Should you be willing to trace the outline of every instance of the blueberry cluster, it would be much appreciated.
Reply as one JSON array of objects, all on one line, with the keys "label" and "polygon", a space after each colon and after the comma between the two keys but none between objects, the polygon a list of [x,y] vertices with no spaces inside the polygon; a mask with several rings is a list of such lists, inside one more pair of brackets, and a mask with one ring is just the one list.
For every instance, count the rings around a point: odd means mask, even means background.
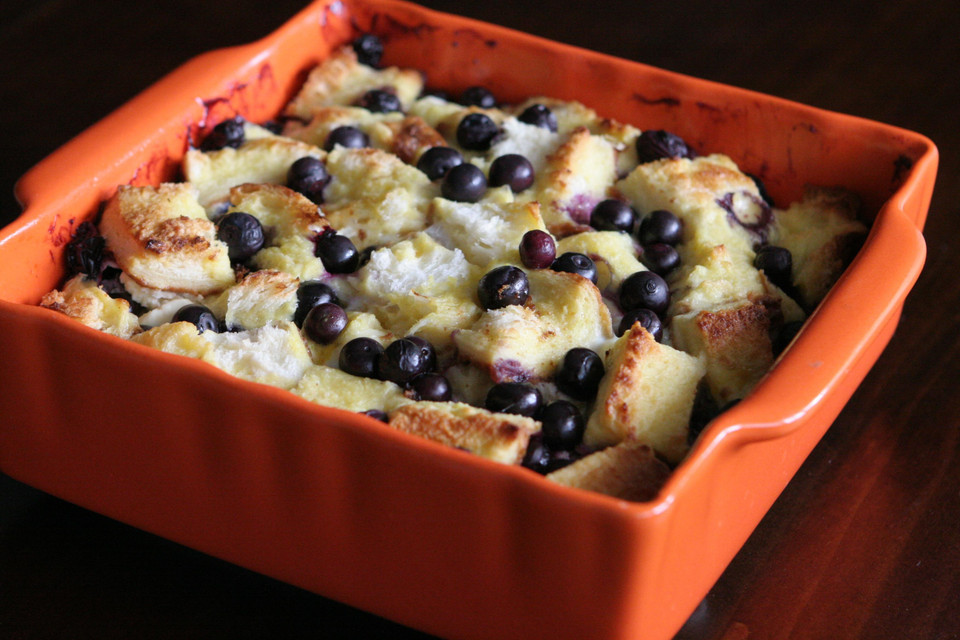
[{"label": "blueberry cluster", "polygon": [[386,348],[373,338],[361,337],[351,340],[344,345],[340,352],[338,363],[341,370],[353,375],[394,382],[412,392],[416,399],[434,401],[449,401],[452,397],[452,389],[446,377],[437,372],[437,359],[434,347],[426,340],[418,336],[408,336],[391,342]]}]

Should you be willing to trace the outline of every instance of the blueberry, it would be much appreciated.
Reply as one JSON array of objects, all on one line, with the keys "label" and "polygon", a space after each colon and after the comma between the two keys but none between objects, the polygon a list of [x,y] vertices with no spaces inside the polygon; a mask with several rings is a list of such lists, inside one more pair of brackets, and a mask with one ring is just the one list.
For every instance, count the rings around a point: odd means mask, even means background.
[{"label": "blueberry", "polygon": [[265,241],[263,228],[259,220],[253,215],[243,212],[235,211],[223,216],[217,223],[217,238],[227,245],[229,258],[233,263],[239,263],[247,260],[263,247]]},{"label": "blueberry", "polygon": [[308,312],[303,323],[303,330],[310,339],[322,344],[330,344],[340,335],[347,325],[348,320],[347,315],[343,308],[336,304],[327,302],[317,305]]},{"label": "blueberry", "polygon": [[235,118],[223,121],[216,125],[206,137],[200,147],[202,151],[214,151],[222,149],[226,147],[237,148],[243,144],[245,138],[244,127],[244,121],[240,116]]},{"label": "blueberry", "polygon": [[315,241],[315,255],[320,258],[326,271],[330,273],[352,273],[359,267],[360,255],[352,241],[346,237],[333,232],[321,234]]},{"label": "blueberry", "polygon": [[524,123],[547,129],[555,133],[558,131],[558,122],[556,116],[549,108],[542,104],[537,103],[528,107],[518,116],[518,120]]},{"label": "blueberry", "polygon": [[661,243],[672,245],[679,243],[682,237],[682,222],[672,212],[665,210],[655,210],[644,217],[640,223],[638,237],[642,245]]},{"label": "blueberry", "polygon": [[470,113],[461,120],[456,131],[456,137],[459,145],[466,150],[485,151],[489,149],[494,139],[499,132],[499,128],[491,118],[481,113]]},{"label": "blueberry", "polygon": [[678,252],[673,246],[663,243],[655,243],[644,246],[640,261],[650,270],[664,277],[680,265],[680,257]]},{"label": "blueberry", "polygon": [[574,273],[580,275],[585,278],[596,284],[598,279],[598,273],[596,265],[593,260],[584,254],[573,252],[567,252],[558,257],[550,267],[553,271]]},{"label": "blueberry", "polygon": [[479,86],[472,86],[463,91],[460,97],[460,104],[467,106],[477,106],[486,109],[490,109],[496,107],[496,99],[493,93],[485,87]]},{"label": "blueberry", "polygon": [[368,91],[358,100],[357,105],[374,113],[379,113],[402,112],[402,107],[401,102],[394,92],[382,89],[373,89]]},{"label": "blueberry", "polygon": [[443,375],[436,373],[423,373],[414,378],[410,384],[411,388],[415,391],[420,400],[444,402],[452,399],[452,390],[448,380]]},{"label": "blueberry", "polygon": [[662,323],[658,315],[649,309],[644,308],[640,308],[628,312],[622,317],[617,330],[616,335],[621,336],[634,326],[633,325],[638,321],[651,335],[659,343],[662,339]]},{"label": "blueberry", "polygon": [[628,203],[615,199],[606,199],[597,204],[591,213],[590,220],[590,225],[596,229],[600,230],[630,232],[637,218],[637,213]]},{"label": "blueberry", "polygon": [[520,259],[523,265],[531,269],[544,269],[551,266],[556,256],[556,245],[552,236],[544,230],[530,230],[523,235],[519,248]]},{"label": "blueberry", "polygon": [[489,172],[489,185],[494,187],[508,185],[514,193],[518,193],[532,186],[534,179],[534,169],[529,160],[520,154],[506,154],[496,158],[491,164]]},{"label": "blueberry", "polygon": [[486,309],[497,309],[512,305],[524,305],[529,297],[529,282],[525,273],[519,268],[509,265],[505,265],[493,269],[487,273],[480,279],[478,287],[478,296],[482,306]]},{"label": "blueberry", "polygon": [[432,181],[438,180],[444,177],[450,169],[463,163],[463,157],[461,153],[454,148],[441,146],[436,146],[428,149],[419,157],[417,164],[417,168],[425,174]]},{"label": "blueberry", "polygon": [[489,390],[485,399],[485,406],[489,411],[522,415],[533,418],[539,413],[543,402],[541,393],[536,388],[524,383],[512,382],[497,383]]},{"label": "blueberry", "polygon": [[425,371],[423,352],[419,344],[409,339],[401,338],[391,343],[378,358],[378,371],[381,378],[403,386]]},{"label": "blueberry", "polygon": [[364,34],[357,38],[352,43],[352,47],[355,52],[360,63],[371,67],[375,67],[379,66],[384,50],[383,43],[376,35],[369,34]]},{"label": "blueberry", "polygon": [[788,289],[792,284],[792,255],[788,249],[772,245],[762,246],[757,252],[754,261],[754,266],[758,269],[763,270],[768,279],[782,289]]},{"label": "blueberry", "polygon": [[532,470],[542,475],[546,474],[549,465],[550,451],[543,442],[542,432],[534,434],[530,437],[524,457],[522,461],[522,466]]},{"label": "blueberry", "polygon": [[301,281],[297,291],[298,305],[294,317],[294,322],[298,327],[302,327],[304,320],[311,309],[316,306],[323,303],[332,303],[340,305],[339,301],[334,290],[324,283],[317,280]]},{"label": "blueberry", "polygon": [[387,413],[381,410],[377,409],[370,409],[365,411],[359,412],[368,416],[385,423],[389,423],[389,419]]},{"label": "blueberry", "polygon": [[345,125],[334,128],[328,135],[324,145],[325,151],[332,151],[338,145],[347,148],[365,148],[370,146],[370,140],[366,133],[354,126]]},{"label": "blueberry", "polygon": [[79,224],[66,248],[66,259],[68,275],[74,275],[78,273],[83,273],[92,277],[99,277],[103,261],[106,242],[92,222],[86,221]]},{"label": "blueberry", "polygon": [[323,189],[330,181],[331,177],[323,160],[310,156],[305,156],[293,162],[287,172],[286,183],[288,187],[302,194],[318,205],[323,202]]},{"label": "blueberry", "polygon": [[342,348],[339,355],[338,364],[340,369],[349,374],[362,377],[373,378],[378,378],[378,365],[379,359],[384,350],[383,346],[377,341],[368,337],[358,337],[347,342]]},{"label": "blueberry", "polygon": [[220,332],[220,323],[214,315],[212,311],[203,305],[195,304],[191,304],[180,308],[174,315],[171,322],[179,322],[183,321],[193,323],[196,327],[199,333],[203,333],[206,329],[215,332]]},{"label": "blueberry", "polygon": [[546,406],[541,413],[540,418],[542,424],[543,442],[549,449],[571,451],[581,443],[585,428],[585,422],[582,415],[575,405],[565,400],[558,400]]},{"label": "blueberry", "polygon": [[664,158],[676,159],[681,158],[695,158],[696,154],[691,150],[683,139],[672,133],[662,130],[648,130],[642,132],[637,139],[636,144],[638,159],[641,164]]},{"label": "blueberry", "polygon": [[430,372],[435,371],[437,364],[437,358],[435,349],[431,343],[425,339],[418,336],[405,336],[406,339],[411,341],[418,345],[421,349],[424,361],[423,364],[423,372]]},{"label": "blueberry", "polygon": [[625,312],[641,308],[647,308],[660,315],[666,311],[669,305],[670,295],[668,286],[662,277],[651,271],[641,271],[628,276],[621,284],[619,295],[620,306]]},{"label": "blueberry", "polygon": [[480,168],[470,163],[462,163],[450,169],[447,173],[441,186],[441,193],[446,199],[463,202],[477,202],[484,194],[487,187],[487,180]]},{"label": "blueberry", "polygon": [[578,347],[572,349],[567,352],[555,376],[555,383],[561,391],[578,400],[592,400],[596,395],[600,382],[604,375],[605,369],[603,362],[599,355],[590,349]]}]

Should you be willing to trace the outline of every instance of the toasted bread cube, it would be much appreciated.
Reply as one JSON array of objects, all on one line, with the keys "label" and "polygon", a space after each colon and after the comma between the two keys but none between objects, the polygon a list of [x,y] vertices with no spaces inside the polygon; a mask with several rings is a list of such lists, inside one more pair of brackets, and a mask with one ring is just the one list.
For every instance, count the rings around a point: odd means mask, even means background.
[{"label": "toasted bread cube", "polygon": [[672,291],[671,315],[682,315],[697,311],[722,309],[746,302],[761,302],[769,307],[778,307],[784,322],[802,321],[806,316],[801,308],[742,256],[733,258],[725,245],[719,245],[703,256],[699,263],[683,266],[671,277]]},{"label": "toasted bread cube", "polygon": [[519,246],[524,233],[531,230],[546,230],[537,202],[500,204],[492,202],[464,203],[438,198],[430,205],[434,224],[428,228],[428,233],[442,244],[449,247],[459,247],[470,262],[481,267],[509,262],[520,263]]},{"label": "toasted bread cube", "polygon": [[555,152],[566,137],[544,128],[522,122],[515,117],[504,118],[501,127],[501,134],[494,142],[487,154],[487,159],[491,162],[498,157],[509,154],[518,154],[524,156],[531,164],[536,175],[540,173],[546,165],[548,157]]},{"label": "toasted bread cube", "polygon": [[446,349],[452,346],[452,332],[472,324],[480,314],[481,310],[475,301],[475,293],[480,274],[479,269],[468,262],[459,249],[452,250],[445,248],[425,233],[418,233],[412,238],[372,252],[369,261],[350,280],[354,294],[361,303],[375,314],[385,329],[399,336],[415,333],[428,340],[438,349]]},{"label": "toasted bread cube", "polygon": [[430,182],[425,174],[388,153],[377,149],[353,149],[337,148],[327,157],[327,168],[333,178],[326,188],[324,210],[331,224],[342,234],[350,238],[358,248],[398,241],[427,227],[427,208],[432,199],[439,194],[439,188]]},{"label": "toasted bread cube", "polygon": [[43,295],[40,306],[59,312],[93,329],[126,339],[139,332],[140,328],[137,316],[130,311],[130,304],[122,298],[112,298],[97,285],[96,281],[87,278],[80,273],[67,282],[62,291],[55,290]]},{"label": "toasted bread cube", "polygon": [[845,190],[808,188],[801,201],[793,204],[785,211],[778,210],[769,243],[789,249],[793,262],[793,282],[799,292],[801,301],[807,309],[811,309],[819,303],[853,258],[865,239],[867,231],[866,226],[855,218],[859,205],[859,200],[855,195]]},{"label": "toasted bread cube", "polygon": [[701,311],[675,316],[671,325],[674,344],[681,349],[704,358],[707,369],[706,379],[713,396],[719,406],[724,406],[733,400],[745,397],[773,364],[773,356],[770,335],[771,324],[778,320],[779,310],[774,306],[765,305],[759,302],[745,302],[737,306],[724,309]]},{"label": "toasted bread cube", "polygon": [[700,359],[658,342],[637,322],[615,344],[605,357],[606,373],[600,384],[594,408],[587,421],[584,442],[591,446],[614,445],[630,437],[649,446],[671,463],[679,462],[688,449],[687,436],[689,422],[698,383],[706,370]]},{"label": "toasted bread cube", "polygon": [[222,317],[229,329],[251,329],[271,324],[277,324],[291,321],[298,305],[297,293],[299,280],[295,277],[280,271],[270,270],[259,270],[248,274],[238,283],[221,294],[216,299],[208,301],[208,306],[218,317]]},{"label": "toasted bread cube", "polygon": [[643,215],[658,209],[670,210],[684,222],[683,239],[679,249],[684,264],[697,262],[696,256],[722,243],[731,254],[741,254],[753,258],[752,245],[762,238],[761,232],[753,233],[733,219],[733,215],[723,206],[729,196],[731,208],[739,213],[737,217],[752,224],[761,222],[764,204],[752,179],[740,171],[732,160],[720,153],[693,159],[664,159],[641,164],[624,179],[617,182],[616,188]]},{"label": "toasted bread cube", "polygon": [[547,226],[553,234],[560,237],[587,230],[591,213],[596,204],[608,197],[610,189],[616,179],[616,153],[610,142],[601,136],[594,136],[585,128],[577,128],[555,153],[548,156],[543,170],[537,175],[534,186],[518,195],[540,201],[542,209],[541,213]]},{"label": "toasted bread cube", "polygon": [[191,185],[180,183],[148,187],[120,186],[107,203],[100,225],[101,232],[125,275],[144,287],[198,295],[205,295],[221,291],[234,283],[234,273],[230,263],[227,246],[217,239],[215,227],[197,201],[196,191]]},{"label": "toasted bread cube", "polygon": [[540,424],[532,419],[523,416],[492,412],[465,404],[448,402],[416,402],[401,407],[391,414],[389,424],[392,428],[450,446],[461,448],[486,458],[506,464],[518,464],[522,461],[531,435],[540,430]]},{"label": "toasted bread cube", "polygon": [[251,258],[251,263],[260,269],[281,271],[302,280],[316,279],[326,273],[321,260],[315,256],[315,238],[329,228],[329,223],[314,203],[304,196],[284,186],[271,184],[248,184],[236,185],[228,194],[229,212],[241,211],[256,217],[264,228],[267,244]]},{"label": "toasted bread cube", "polygon": [[314,365],[309,367],[297,385],[290,389],[293,393],[315,403],[350,411],[364,411],[375,409],[388,412],[408,401],[405,397],[401,388],[392,382],[360,377],[351,375],[337,368],[321,365]]},{"label": "toasted bread cube", "polygon": [[530,298],[526,306],[511,305],[500,309],[488,310],[470,328],[457,332],[454,337],[460,356],[486,370],[495,382],[550,379],[568,350],[575,347],[599,348],[613,337],[610,315],[596,287],[589,281],[579,275],[548,270],[534,270],[527,273],[530,286]]},{"label": "toasted bread cube", "polygon": [[270,137],[248,141],[238,148],[226,147],[217,151],[205,152],[195,149],[189,150],[184,157],[183,168],[186,179],[198,188],[198,200],[204,208],[213,209],[218,201],[226,197],[231,188],[245,183],[286,185],[289,167],[298,159],[309,156],[323,159],[326,152],[310,144],[282,137]]},{"label": "toasted bread cube", "polygon": [[588,455],[558,470],[546,475],[547,479],[562,485],[587,490],[630,501],[646,501],[654,499],[670,474],[670,468],[657,458],[650,446],[628,437],[623,442]]},{"label": "toasted bread cube", "polygon": [[556,249],[557,256],[569,252],[581,253],[591,258],[597,266],[598,276],[597,286],[602,291],[612,293],[618,291],[622,281],[634,273],[648,269],[637,259],[638,249],[633,239],[629,234],[616,231],[588,231],[563,238],[557,242]]},{"label": "toasted bread cube", "polygon": [[293,387],[312,364],[305,345],[294,323],[270,325],[247,331],[224,333],[209,331],[199,332],[196,326],[188,322],[176,322],[156,327],[133,337],[135,342],[171,353],[203,360],[230,374],[243,379],[286,389]]},{"label": "toasted bread cube", "polygon": [[421,92],[423,87],[423,78],[419,70],[392,68],[376,69],[359,63],[356,54],[350,46],[344,46],[331,54],[328,58],[312,70],[297,95],[286,109],[286,114],[309,120],[315,108],[339,105],[352,105],[369,90],[391,88],[395,93],[406,111]]}]

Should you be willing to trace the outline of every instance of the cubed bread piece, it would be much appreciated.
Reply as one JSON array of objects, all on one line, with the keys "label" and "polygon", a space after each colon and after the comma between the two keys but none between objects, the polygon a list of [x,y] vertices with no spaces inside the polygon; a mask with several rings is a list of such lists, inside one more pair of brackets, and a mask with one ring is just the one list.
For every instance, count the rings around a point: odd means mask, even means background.
[{"label": "cubed bread piece", "polygon": [[333,52],[327,59],[311,70],[305,82],[296,96],[285,110],[285,114],[309,120],[315,108],[339,105],[352,105],[370,89],[384,89],[394,91],[406,111],[423,89],[423,77],[419,71],[394,67],[375,69],[358,62],[356,54],[351,47],[345,46]]},{"label": "cubed bread piece", "polygon": [[158,325],[134,336],[131,341],[165,352],[201,360],[213,347],[212,343],[205,337],[206,332],[200,333],[195,325],[189,322],[182,321]]},{"label": "cubed bread piece", "polygon": [[128,277],[145,287],[189,294],[204,295],[219,292],[234,283],[234,273],[230,263],[227,246],[217,239],[215,227],[197,200],[197,192],[190,184],[170,183],[154,187],[120,186],[107,203],[100,224],[100,230],[117,262]]},{"label": "cubed bread piece", "polygon": [[227,196],[231,188],[246,183],[260,184],[264,183],[286,185],[289,167],[298,159],[309,156],[323,159],[326,152],[315,146],[299,141],[281,137],[271,137],[248,141],[238,148],[227,147],[207,153],[193,148],[187,152],[183,161],[183,170],[187,181],[197,186],[199,203],[207,209],[214,209],[217,202]]},{"label": "cubed bread piece", "polygon": [[544,167],[536,177],[534,186],[518,195],[518,199],[535,199],[541,202],[541,213],[547,226],[553,234],[560,237],[587,230],[591,212],[598,202],[608,197],[609,191],[616,178],[616,154],[610,142],[602,137],[593,135],[585,128],[577,128],[570,136],[554,153],[548,156]]},{"label": "cubed bread piece", "polygon": [[566,137],[545,128],[521,122],[515,117],[508,117],[502,122],[500,135],[496,138],[487,155],[488,164],[498,157],[509,154],[518,154],[523,156],[532,163],[536,176],[544,169],[548,156],[554,153]]},{"label": "cubed bread piece", "polygon": [[714,310],[736,306],[747,301],[760,302],[770,307],[776,305],[779,309],[784,322],[802,321],[806,316],[797,303],[784,293],[742,256],[732,256],[725,245],[719,245],[701,257],[700,262],[683,266],[671,276],[671,316],[706,310]]},{"label": "cubed bread piece", "polygon": [[337,148],[327,156],[327,168],[333,178],[324,191],[325,198],[324,211],[331,224],[342,234],[350,238],[358,248],[394,242],[427,226],[427,206],[440,191],[421,171],[403,162],[393,155],[378,149],[355,149]]},{"label": "cubed bread piece", "polygon": [[126,339],[139,332],[140,328],[137,316],[131,312],[129,303],[121,298],[112,298],[98,286],[95,280],[86,278],[83,274],[78,274],[65,283],[62,291],[54,290],[44,295],[41,301],[41,306],[61,313],[93,329]]},{"label": "cubed bread piece", "polygon": [[520,262],[519,247],[522,237],[528,230],[546,230],[541,214],[539,204],[535,202],[500,204],[488,201],[475,203],[457,202],[438,197],[432,202],[431,211],[433,223],[426,231],[446,247],[458,247],[472,264],[483,267],[495,264]]},{"label": "cubed bread piece", "polygon": [[259,270],[245,275],[241,281],[212,300],[207,305],[218,317],[222,317],[230,330],[254,328],[291,321],[298,305],[297,292],[299,281],[296,277],[280,271],[270,270]]},{"label": "cubed bread piece", "polygon": [[679,462],[688,449],[687,436],[689,423],[698,384],[705,372],[704,363],[698,358],[658,342],[637,322],[615,344],[605,357],[606,373],[601,381],[593,411],[588,419],[583,442],[591,446],[603,446],[616,444],[630,437],[650,446],[672,464]]},{"label": "cubed bread piece", "polygon": [[568,252],[581,253],[591,258],[597,266],[598,278],[597,286],[602,291],[612,293],[618,291],[622,280],[636,272],[648,270],[637,258],[638,250],[630,234],[614,231],[588,231],[563,238],[557,242],[556,251],[558,256]]},{"label": "cubed bread piece", "polygon": [[630,125],[599,116],[595,111],[576,101],[568,101],[541,96],[537,96],[528,99],[511,108],[510,112],[518,115],[532,105],[539,104],[549,108],[557,119],[558,132],[564,139],[574,130],[581,127],[588,129],[591,134],[605,137],[613,146],[617,155],[617,176],[624,176],[637,166],[636,140],[640,133],[639,129]]},{"label": "cubed bread piece", "polygon": [[133,337],[135,342],[171,353],[203,360],[230,374],[246,380],[288,389],[297,383],[311,364],[309,354],[296,326],[292,323],[270,325],[247,331],[223,333],[209,331],[199,332],[196,326],[188,322],[177,322],[153,328]]},{"label": "cubed bread piece", "polygon": [[773,356],[770,335],[771,324],[779,321],[779,309],[774,305],[748,301],[729,308],[692,312],[674,317],[671,326],[674,346],[687,352],[702,357],[706,365],[706,381],[718,406],[724,406],[733,400],[745,397],[773,364]]},{"label": "cubed bread piece", "polygon": [[670,468],[657,458],[650,446],[628,437],[623,442],[588,455],[558,470],[546,475],[547,479],[559,484],[595,492],[630,501],[646,501],[654,499],[670,474]]},{"label": "cubed bread piece", "polygon": [[[756,185],[750,177],[740,172],[735,163],[726,156],[715,154],[694,159],[664,159],[641,164],[624,179],[617,182],[616,189],[631,202],[642,216],[659,209],[669,210],[683,221],[683,239],[679,249],[684,264],[698,263],[698,256],[718,245],[724,245],[731,254],[741,254],[753,258],[753,245],[764,238],[768,230],[770,210],[760,197]],[[757,227],[752,231],[736,220]]]},{"label": "cubed bread piece", "polygon": [[861,247],[867,232],[866,226],[855,218],[859,208],[859,199],[851,192],[839,189],[808,188],[801,201],[793,204],[786,211],[778,211],[769,240],[771,244],[787,248],[791,252],[793,263],[793,282],[805,307],[811,309],[819,303]]},{"label": "cubed bread piece", "polygon": [[591,282],[576,274],[546,270],[532,270],[527,273],[530,286],[530,298],[525,306],[514,305],[487,311],[469,328],[455,333],[454,340],[460,356],[486,370],[495,382],[551,379],[567,351],[574,347],[599,348],[613,337],[610,315],[597,289]]},{"label": "cubed bread piece", "polygon": [[517,464],[522,461],[530,436],[539,431],[541,425],[533,419],[513,414],[495,413],[465,404],[448,402],[416,402],[403,406],[391,413],[389,425],[398,430],[454,447],[461,448],[486,458],[506,464]]},{"label": "cubed bread piece", "polygon": [[452,130],[449,123],[456,122],[465,114],[465,107],[455,102],[446,100],[436,96],[423,96],[412,103],[408,111],[409,114],[419,117],[435,130],[442,126],[448,134],[440,133],[446,139],[455,139],[455,124]]},{"label": "cubed bread piece", "polygon": [[474,323],[481,311],[475,300],[476,285],[481,274],[479,269],[469,263],[459,249],[452,250],[445,248],[425,233],[418,233],[411,239],[372,252],[369,261],[349,280],[355,299],[353,303],[374,312],[385,329],[399,336],[415,333],[427,339],[439,349],[451,347],[451,332]]},{"label": "cubed bread piece", "polygon": [[354,376],[334,367],[314,364],[307,369],[299,383],[289,390],[293,393],[317,404],[357,412],[375,409],[388,412],[408,401],[400,387],[392,382]]},{"label": "cubed bread piece", "polygon": [[284,136],[323,148],[331,131],[342,126],[352,126],[365,132],[369,137],[373,146],[389,151],[394,133],[389,125],[398,123],[405,118],[401,112],[375,113],[361,107],[339,105],[320,107],[314,110],[309,120],[305,122],[298,119],[290,119],[285,123],[283,131]]},{"label": "cubed bread piece", "polygon": [[321,260],[315,256],[315,238],[330,228],[329,222],[324,218],[317,205],[301,194],[281,185],[248,183],[234,187],[229,191],[227,212],[241,211],[254,216],[261,222],[265,232],[265,246],[251,258],[251,263],[260,269],[281,271],[302,280],[316,279],[326,273]]}]

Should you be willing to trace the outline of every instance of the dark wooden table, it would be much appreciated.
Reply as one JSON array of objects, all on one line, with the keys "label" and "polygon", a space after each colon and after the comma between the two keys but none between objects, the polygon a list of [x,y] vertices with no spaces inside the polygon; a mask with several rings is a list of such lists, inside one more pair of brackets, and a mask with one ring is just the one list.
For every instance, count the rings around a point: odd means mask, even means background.
[{"label": "dark wooden table", "polygon": [[[906,306],[898,332],[870,375],[678,637],[686,639],[800,638],[939,639],[960,638],[960,404],[956,398],[960,376],[960,232],[960,13],[953,2],[843,2],[816,0],[800,3],[690,1],[673,3],[488,1],[482,3],[428,2],[422,3],[638,61],[916,130],[931,137],[941,149],[941,172],[927,226],[928,263]],[[62,502],[0,475],[0,638],[176,638],[296,636],[422,638],[422,634],[210,558]],[[247,42],[275,28],[302,6],[301,0],[159,1],[147,3],[5,0],[0,11],[0,102],[2,223],[18,214],[12,183],[35,162],[188,58],[209,49]]]}]

